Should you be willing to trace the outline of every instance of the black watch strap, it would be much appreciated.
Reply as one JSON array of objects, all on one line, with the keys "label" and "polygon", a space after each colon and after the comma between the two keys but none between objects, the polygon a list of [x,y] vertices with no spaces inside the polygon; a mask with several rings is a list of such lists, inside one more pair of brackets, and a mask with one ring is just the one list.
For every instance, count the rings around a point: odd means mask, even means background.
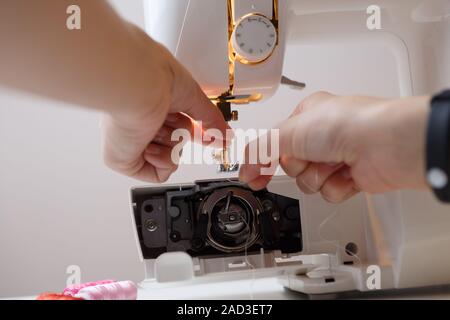
[{"label": "black watch strap", "polygon": [[445,202],[450,202],[450,89],[433,97],[431,104],[431,109],[428,124],[426,144],[426,153],[427,179],[435,194],[440,201]]}]

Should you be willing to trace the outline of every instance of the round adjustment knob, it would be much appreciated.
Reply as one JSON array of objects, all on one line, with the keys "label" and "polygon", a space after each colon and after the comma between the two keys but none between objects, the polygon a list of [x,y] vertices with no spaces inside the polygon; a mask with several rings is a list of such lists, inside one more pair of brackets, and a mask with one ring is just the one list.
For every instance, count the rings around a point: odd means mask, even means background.
[{"label": "round adjustment knob", "polygon": [[277,41],[277,31],[271,20],[264,16],[257,14],[251,14],[239,20],[234,29],[232,36],[232,45],[235,52],[236,52],[238,61],[245,63],[256,63],[261,62],[270,57],[275,48]]}]

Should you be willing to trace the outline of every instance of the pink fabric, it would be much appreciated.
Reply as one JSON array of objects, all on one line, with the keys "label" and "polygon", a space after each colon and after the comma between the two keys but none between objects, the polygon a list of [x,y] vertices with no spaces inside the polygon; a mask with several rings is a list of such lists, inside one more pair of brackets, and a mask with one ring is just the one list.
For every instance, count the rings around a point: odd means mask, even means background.
[{"label": "pink fabric", "polygon": [[101,284],[94,286],[90,286],[83,288],[76,293],[73,297],[80,298],[86,300],[137,300],[137,286],[133,282],[129,281],[121,281],[119,282],[109,283],[105,284]]},{"label": "pink fabric", "polygon": [[107,284],[117,282],[114,280],[100,280],[102,281],[89,282],[81,284],[76,285],[72,285],[65,288],[63,292],[64,295],[73,296],[75,296],[81,289],[98,285],[103,284]]}]

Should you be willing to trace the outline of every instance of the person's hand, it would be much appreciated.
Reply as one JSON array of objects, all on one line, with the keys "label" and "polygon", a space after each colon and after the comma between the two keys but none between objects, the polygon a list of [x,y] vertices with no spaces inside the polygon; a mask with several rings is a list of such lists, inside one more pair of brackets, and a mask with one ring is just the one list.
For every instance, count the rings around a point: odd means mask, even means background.
[{"label": "person's hand", "polygon": [[104,133],[103,151],[105,163],[112,169],[130,177],[149,182],[165,182],[178,167],[171,157],[173,147],[180,142],[171,140],[171,134],[175,129],[180,128],[189,129],[192,133],[194,122],[192,120],[201,121],[204,129],[216,128],[220,130],[225,138],[225,131],[229,128],[218,108],[211,103],[186,69],[164,48],[155,42],[151,42],[147,72],[152,74],[153,81],[148,84],[148,93],[146,99],[138,109],[123,110],[106,115],[102,121]]},{"label": "person's hand", "polygon": [[219,129],[223,135],[228,127],[217,107],[211,103],[191,76],[164,47],[153,40],[140,28],[121,18],[106,0],[76,0],[76,5],[83,8],[82,30],[67,31],[64,14],[73,2],[69,0],[41,0],[28,2],[20,1],[0,1],[0,38],[2,42],[0,65],[0,85],[69,103],[73,105],[101,111],[107,113],[102,122],[103,132],[103,151],[105,163],[114,170],[126,175],[150,182],[164,182],[178,165],[171,160],[171,149],[178,153],[179,142],[171,142],[171,132],[176,128],[192,129],[192,119],[201,121],[204,129]]},{"label": "person's hand", "polygon": [[[428,189],[425,176],[425,142],[429,97],[408,98],[395,100],[356,96],[336,96],[322,91],[308,97],[298,106],[290,118],[283,122],[279,127],[280,164],[286,174],[296,179],[298,187],[306,194],[312,194],[320,192],[324,199],[334,203],[344,201],[360,191],[379,193],[399,189]],[[271,179],[271,175],[261,175],[261,168],[269,164],[245,164],[241,167],[240,179],[256,190],[264,188]]]}]

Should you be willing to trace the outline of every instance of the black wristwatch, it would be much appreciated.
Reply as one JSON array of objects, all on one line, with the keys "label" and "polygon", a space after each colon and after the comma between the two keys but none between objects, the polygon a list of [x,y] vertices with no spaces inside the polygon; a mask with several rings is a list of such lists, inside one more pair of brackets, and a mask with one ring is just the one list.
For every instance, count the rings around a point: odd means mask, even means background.
[{"label": "black wristwatch", "polygon": [[431,104],[431,109],[428,124],[426,143],[426,159],[427,179],[435,194],[440,201],[450,203],[450,89],[433,97]]}]

